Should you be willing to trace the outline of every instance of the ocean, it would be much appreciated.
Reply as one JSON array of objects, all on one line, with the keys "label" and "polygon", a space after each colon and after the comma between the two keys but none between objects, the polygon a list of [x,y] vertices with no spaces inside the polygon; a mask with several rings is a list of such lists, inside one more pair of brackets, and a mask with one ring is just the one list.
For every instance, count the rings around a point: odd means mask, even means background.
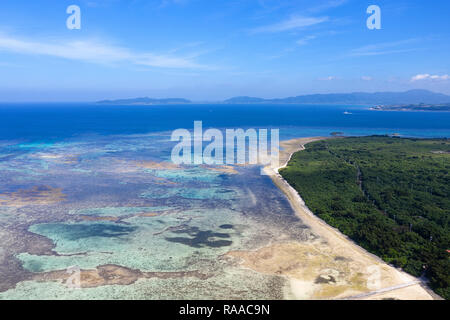
[{"label": "ocean", "polygon": [[[314,105],[233,105],[218,104],[143,106],[115,106],[88,104],[0,104],[0,139],[38,140],[57,139],[90,134],[106,135],[121,134],[140,134],[169,131],[178,128],[192,128],[195,120],[203,120],[204,127],[225,128],[272,127],[281,129],[282,138],[291,136],[292,132],[303,136],[314,135],[328,135],[333,131],[341,131],[348,135],[361,135],[399,133],[406,136],[423,137],[448,137],[450,133],[450,112],[394,112],[372,111],[366,106]],[[353,114],[343,114],[347,111]]]}]

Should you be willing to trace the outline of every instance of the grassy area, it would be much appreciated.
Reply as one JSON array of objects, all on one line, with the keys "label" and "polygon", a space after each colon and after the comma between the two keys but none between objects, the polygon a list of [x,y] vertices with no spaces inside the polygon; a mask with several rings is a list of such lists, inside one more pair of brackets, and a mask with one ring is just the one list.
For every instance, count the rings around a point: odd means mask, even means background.
[{"label": "grassy area", "polygon": [[449,258],[450,240],[449,226],[450,216],[450,140],[435,140],[403,139],[378,136],[374,137],[349,138],[316,142],[307,145],[306,150],[295,154],[286,168],[279,172],[301,195],[310,209],[329,224],[337,228],[368,250],[394,265],[416,276],[427,275],[433,289],[446,299],[450,299],[450,262]]}]

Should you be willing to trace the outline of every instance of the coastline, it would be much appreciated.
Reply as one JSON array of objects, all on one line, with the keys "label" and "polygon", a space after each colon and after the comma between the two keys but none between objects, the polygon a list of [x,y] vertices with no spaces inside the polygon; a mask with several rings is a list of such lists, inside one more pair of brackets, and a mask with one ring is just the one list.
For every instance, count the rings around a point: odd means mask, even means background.
[{"label": "coastline", "polygon": [[[360,247],[356,243],[336,229],[329,225],[309,210],[304,201],[295,189],[289,185],[279,173],[280,169],[286,167],[293,154],[299,151],[305,150],[305,144],[326,139],[338,139],[334,137],[310,137],[288,140],[280,143],[281,149],[279,153],[280,163],[284,163],[281,167],[275,168],[268,166],[264,168],[265,173],[270,177],[273,182],[286,196],[295,213],[323,242],[319,245],[324,245],[323,240],[334,255],[347,259],[360,268],[374,266],[378,267],[380,271],[380,284],[368,290],[356,290],[351,286],[331,299],[381,299],[386,298],[416,300],[432,300],[438,298],[422,281],[407,273],[385,263],[382,259]],[[288,276],[293,298],[298,299],[305,298],[307,292],[310,296],[314,290],[314,283],[306,282],[302,279]]]},{"label": "coastline", "polygon": [[446,112],[444,113],[450,112],[450,110],[420,110],[402,109],[377,109],[372,107],[367,110],[373,111],[386,112],[434,112],[439,113]]}]

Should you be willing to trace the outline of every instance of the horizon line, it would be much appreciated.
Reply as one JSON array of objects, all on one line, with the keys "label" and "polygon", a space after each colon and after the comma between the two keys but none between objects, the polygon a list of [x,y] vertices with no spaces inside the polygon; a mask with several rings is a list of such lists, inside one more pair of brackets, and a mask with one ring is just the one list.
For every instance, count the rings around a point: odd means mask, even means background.
[{"label": "horizon line", "polygon": [[[97,104],[101,102],[108,102],[106,101],[114,102],[120,100],[147,99],[161,100],[180,99],[186,100],[185,104],[194,103],[202,104],[205,103],[224,103],[230,99],[241,98],[249,98],[267,100],[268,102],[272,100],[279,100],[300,97],[318,95],[328,95],[351,94],[367,94],[390,93],[405,93],[417,91],[421,91],[436,94],[444,95],[450,97],[450,94],[442,92],[425,89],[409,89],[411,90],[399,91],[375,91],[371,92],[367,91],[334,92],[326,93],[310,93],[288,96],[277,98],[265,98],[254,96],[243,95],[233,96],[229,98],[222,99],[200,100],[196,100],[180,97],[159,97],[141,96],[137,96],[126,98],[107,98],[95,100],[62,100],[58,101],[56,100],[44,101],[46,100],[38,101],[27,100],[17,101],[16,100],[10,101],[0,101],[0,104],[9,103],[34,103],[38,104],[43,103],[93,103]],[[258,102],[252,102],[246,104],[258,104]],[[292,104],[306,104],[304,103],[289,103]],[[306,103],[309,104],[321,104],[319,103]]]}]

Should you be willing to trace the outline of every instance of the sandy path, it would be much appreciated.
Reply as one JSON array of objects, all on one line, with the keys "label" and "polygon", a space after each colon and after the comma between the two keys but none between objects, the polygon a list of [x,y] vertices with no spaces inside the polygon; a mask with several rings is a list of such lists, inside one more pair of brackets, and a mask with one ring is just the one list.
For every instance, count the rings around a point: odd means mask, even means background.
[{"label": "sandy path", "polygon": [[[383,298],[428,300],[433,298],[433,294],[421,286],[420,280],[385,263],[379,258],[360,247],[347,237],[316,216],[309,210],[300,196],[281,176],[277,171],[287,165],[293,153],[302,150],[307,143],[329,138],[318,137],[314,138],[301,138],[282,142],[279,156],[282,167],[278,168],[266,167],[264,169],[274,182],[287,197],[291,205],[300,219],[311,228],[312,232],[320,237],[321,241],[315,245],[324,254],[336,257],[343,260],[348,259],[350,267],[345,272],[358,274],[367,284],[371,275],[379,273],[379,281],[367,286],[360,283],[357,287],[347,281],[346,286],[341,286],[335,295],[325,294],[323,289],[309,279],[306,281],[300,278],[297,273],[286,274],[290,281],[293,298],[340,298],[353,297],[361,299],[376,299]],[[386,292],[382,288],[401,288],[401,290],[390,290]],[[324,268],[323,262],[318,268]],[[329,287],[326,292],[332,292]],[[347,279],[356,279],[347,276]],[[370,292],[373,294],[363,295]]]}]

